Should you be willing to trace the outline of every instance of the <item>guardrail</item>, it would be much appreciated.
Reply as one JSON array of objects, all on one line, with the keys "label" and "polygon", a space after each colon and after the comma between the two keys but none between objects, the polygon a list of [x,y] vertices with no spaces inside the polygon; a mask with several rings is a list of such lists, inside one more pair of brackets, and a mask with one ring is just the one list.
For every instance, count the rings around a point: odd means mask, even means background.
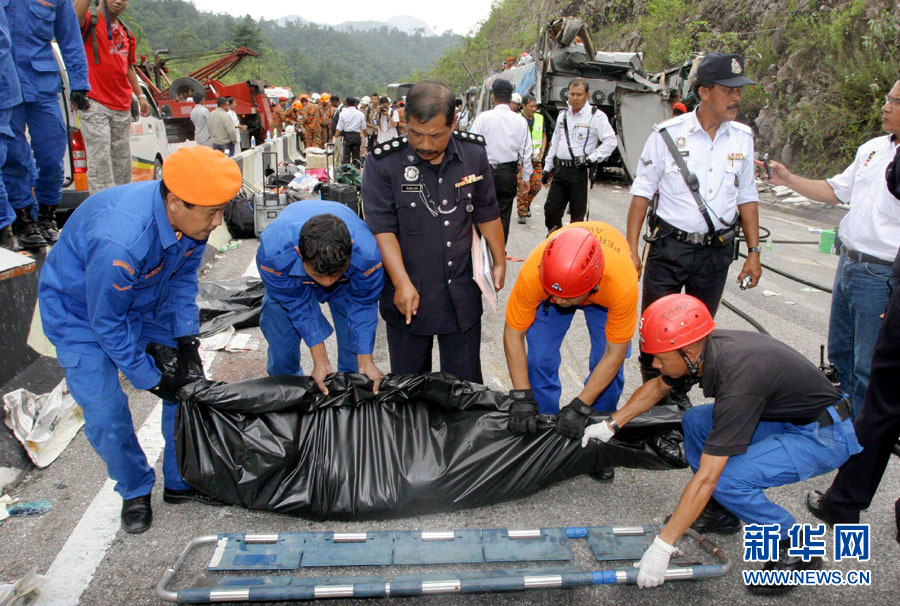
[{"label": "guardrail", "polygon": [[241,170],[244,183],[249,188],[260,190],[264,189],[266,170],[276,170],[275,162],[292,162],[303,157],[299,133],[286,133],[270,141],[259,143],[256,147],[245,150],[233,156]]}]

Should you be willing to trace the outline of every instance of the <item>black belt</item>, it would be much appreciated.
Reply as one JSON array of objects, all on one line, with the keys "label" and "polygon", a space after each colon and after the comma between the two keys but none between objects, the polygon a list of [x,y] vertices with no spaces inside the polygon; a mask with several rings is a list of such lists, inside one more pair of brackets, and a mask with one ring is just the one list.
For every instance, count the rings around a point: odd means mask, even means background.
[{"label": "black belt", "polygon": [[842,245],[841,252],[849,259],[861,263],[869,263],[887,266],[892,266],[894,262],[884,260],[861,252],[850,249]]},{"label": "black belt", "polygon": [[838,414],[841,421],[845,420],[850,417],[850,404],[848,399],[845,398],[837,403],[824,409],[817,419],[817,421],[820,427],[827,427],[832,425],[834,421],[829,413],[829,408],[834,408]]},{"label": "black belt", "polygon": [[568,160],[557,159],[555,162],[555,166],[562,167],[577,167],[574,160]]},{"label": "black belt", "polygon": [[679,229],[660,218],[657,219],[662,237],[672,236],[678,241],[697,245],[708,246],[721,241],[723,236],[730,235],[731,232],[735,232],[741,228],[737,225],[710,233],[687,232]]},{"label": "black belt", "polygon": [[492,169],[497,170],[509,168],[518,168],[518,161],[509,161],[511,162],[499,163],[491,163],[490,165]]}]

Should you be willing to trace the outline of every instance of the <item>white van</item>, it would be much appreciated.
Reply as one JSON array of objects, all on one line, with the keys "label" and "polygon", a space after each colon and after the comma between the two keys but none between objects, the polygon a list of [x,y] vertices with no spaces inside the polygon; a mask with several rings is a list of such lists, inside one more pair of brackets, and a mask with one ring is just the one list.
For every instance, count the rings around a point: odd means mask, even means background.
[{"label": "white van", "polygon": [[[161,165],[170,152],[165,126],[160,116],[158,107],[145,84],[141,82],[141,88],[149,103],[151,110],[150,115],[146,117],[140,116],[137,98],[133,96],[131,112],[133,120],[130,129],[130,138],[132,165],[132,181],[161,179]],[[89,195],[87,177],[90,167],[79,125],[77,113],[69,104],[70,85],[62,58],[57,45],[52,42],[53,52],[59,67],[62,81],[62,91],[59,96],[62,113],[67,125],[68,143],[64,160],[65,177],[63,183],[62,199],[57,212],[67,214],[73,210]]]}]

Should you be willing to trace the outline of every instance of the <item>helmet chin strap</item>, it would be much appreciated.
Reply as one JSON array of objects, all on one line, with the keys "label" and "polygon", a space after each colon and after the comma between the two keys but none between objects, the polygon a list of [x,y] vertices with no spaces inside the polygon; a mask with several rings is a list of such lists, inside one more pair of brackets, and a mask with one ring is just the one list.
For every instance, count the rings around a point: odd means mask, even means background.
[{"label": "helmet chin strap", "polygon": [[686,352],[683,348],[679,348],[678,352],[686,364],[690,374],[691,382],[696,384],[699,380],[698,374],[704,358],[705,350],[705,346],[698,356],[697,360],[692,362]]}]

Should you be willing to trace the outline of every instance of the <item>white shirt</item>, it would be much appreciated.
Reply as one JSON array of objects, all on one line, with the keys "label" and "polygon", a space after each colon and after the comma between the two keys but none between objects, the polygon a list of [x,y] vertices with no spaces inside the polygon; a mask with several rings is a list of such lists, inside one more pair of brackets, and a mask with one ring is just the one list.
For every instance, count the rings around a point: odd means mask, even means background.
[{"label": "white shirt", "polygon": [[[759,200],[755,182],[753,131],[746,125],[731,120],[720,124],[712,141],[700,124],[694,111],[660,123],[657,128],[666,128],[679,150],[683,150],[683,158],[689,170],[697,176],[700,186],[699,192],[709,209],[709,214],[716,230],[723,229],[736,218],[738,206]],[[708,226],[665,143],[657,130],[653,130],[642,151],[635,180],[630,190],[631,194],[650,199],[658,190],[660,195],[657,213],[661,219],[681,230],[694,233],[708,233]]]},{"label": "white shirt", "polygon": [[231,117],[235,127],[236,128],[240,125],[239,118],[235,111],[233,110],[228,110],[228,113]]},{"label": "white shirt", "polygon": [[195,104],[190,113],[190,119],[194,126],[195,140],[197,144],[212,147],[213,143],[212,138],[209,132],[207,122],[209,114],[209,110],[202,104]]},{"label": "white shirt", "polygon": [[900,203],[887,189],[885,175],[886,169],[896,153],[898,142],[896,137],[886,135],[871,140],[860,146],[852,164],[840,174],[826,180],[841,201],[850,204],[850,210],[840,223],[839,232],[842,243],[851,249],[874,256],[886,261],[893,261],[900,245]]},{"label": "white shirt", "polygon": [[336,129],[342,133],[351,132],[360,132],[366,129],[366,123],[364,114],[355,107],[346,107],[342,109],[338,119]]},{"label": "white shirt", "polygon": [[573,160],[565,134],[561,126],[565,116],[572,152],[577,156],[585,154],[591,162],[604,161],[617,148],[617,136],[604,112],[599,108],[592,114],[592,108],[587,102],[577,114],[573,112],[570,105],[565,112],[561,112],[557,118],[556,125],[544,166],[544,171],[551,171],[554,166],[556,157],[563,160]]},{"label": "white shirt", "polygon": [[533,170],[531,161],[532,145],[526,119],[511,110],[508,104],[498,104],[491,110],[480,113],[471,124],[469,132],[484,136],[486,144],[486,151],[489,163],[494,164],[506,163],[521,160],[522,164],[521,180],[529,180]]},{"label": "white shirt", "polygon": [[387,115],[381,114],[379,113],[376,119],[378,127],[377,132],[377,143],[381,143],[388,140],[395,138],[398,136],[397,128],[391,124],[391,120],[398,124],[399,120],[399,114],[395,109],[391,114],[389,119]]}]

